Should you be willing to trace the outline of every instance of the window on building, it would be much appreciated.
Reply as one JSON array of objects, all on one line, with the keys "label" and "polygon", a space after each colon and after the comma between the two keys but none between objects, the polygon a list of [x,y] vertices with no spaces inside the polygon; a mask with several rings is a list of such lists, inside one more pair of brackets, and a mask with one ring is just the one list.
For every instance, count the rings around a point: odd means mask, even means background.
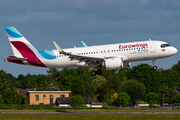
[{"label": "window on building", "polygon": [[35,101],[39,101],[39,95],[35,95]]},{"label": "window on building", "polygon": [[43,98],[46,98],[46,95],[43,95]]},{"label": "window on building", "polygon": [[61,98],[64,98],[66,96],[64,95],[60,95]]},{"label": "window on building", "polygon": [[50,98],[53,98],[53,95],[50,95]]}]

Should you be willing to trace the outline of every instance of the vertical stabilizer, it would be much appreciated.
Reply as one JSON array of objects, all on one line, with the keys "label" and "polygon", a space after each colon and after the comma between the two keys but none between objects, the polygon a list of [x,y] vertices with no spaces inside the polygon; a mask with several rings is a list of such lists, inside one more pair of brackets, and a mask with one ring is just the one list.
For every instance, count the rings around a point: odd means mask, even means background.
[{"label": "vertical stabilizer", "polygon": [[[14,55],[19,56],[23,55],[20,53],[20,51],[29,52],[29,51],[31,48],[31,50],[35,52],[36,50],[29,42],[16,28],[12,27],[6,27],[5,29],[7,33],[8,37],[9,40],[13,51]],[[28,48],[27,47],[30,48],[30,49],[26,49]],[[28,46],[26,47],[24,46]]]},{"label": "vertical stabilizer", "polygon": [[27,62],[32,65],[45,67],[45,66],[38,57],[39,56],[40,56],[37,50],[17,29],[13,27],[6,27],[5,29],[7,33],[8,37],[9,40],[14,54],[14,57],[20,59],[18,58],[22,59],[26,59]]}]

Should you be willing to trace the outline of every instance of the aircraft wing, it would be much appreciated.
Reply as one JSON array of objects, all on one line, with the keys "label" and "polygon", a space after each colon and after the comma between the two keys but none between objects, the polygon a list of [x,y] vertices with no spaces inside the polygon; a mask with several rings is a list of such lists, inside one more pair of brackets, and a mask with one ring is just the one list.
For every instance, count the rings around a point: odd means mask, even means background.
[{"label": "aircraft wing", "polygon": [[109,59],[114,58],[121,57],[124,59],[122,60],[127,60],[127,57],[123,55],[119,56],[95,56],[87,55],[89,56],[84,55],[80,55],[74,54],[70,52],[66,52],[62,50],[60,46],[55,42],[53,41],[54,44],[56,48],[59,52],[59,53],[69,56],[70,59],[73,60],[79,60],[79,64],[80,62],[84,62],[88,65],[92,63],[96,63],[94,64],[99,65],[106,59]]},{"label": "aircraft wing", "polygon": [[69,53],[62,50],[60,46],[55,42],[53,41],[54,44],[57,50],[62,54],[69,56],[70,59],[73,60],[79,60],[79,64],[81,62],[86,62],[84,63],[89,64],[94,63],[99,64],[105,60],[103,59],[107,59],[105,57],[99,56],[91,56],[87,55],[89,56],[81,55],[73,54],[69,52]]},{"label": "aircraft wing", "polygon": [[82,40],[81,42],[83,46],[84,47],[88,47]]}]

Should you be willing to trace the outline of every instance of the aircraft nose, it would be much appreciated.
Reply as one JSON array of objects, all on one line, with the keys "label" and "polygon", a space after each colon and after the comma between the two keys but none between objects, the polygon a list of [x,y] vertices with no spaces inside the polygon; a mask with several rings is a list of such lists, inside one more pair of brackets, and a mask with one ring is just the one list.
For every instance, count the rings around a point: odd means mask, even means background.
[{"label": "aircraft nose", "polygon": [[172,51],[173,53],[174,54],[175,54],[179,51],[174,47]]}]

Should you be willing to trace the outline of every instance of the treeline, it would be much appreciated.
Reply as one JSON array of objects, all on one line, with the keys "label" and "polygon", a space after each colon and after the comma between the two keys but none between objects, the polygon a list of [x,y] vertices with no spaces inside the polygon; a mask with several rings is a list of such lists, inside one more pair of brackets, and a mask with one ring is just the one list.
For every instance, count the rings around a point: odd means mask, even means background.
[{"label": "treeline", "polygon": [[[119,71],[107,71],[103,69],[101,70],[103,71],[102,75],[93,76],[89,75],[93,68],[89,67],[86,67],[70,69],[63,69],[61,72],[56,69],[50,69],[47,71],[48,75],[32,75],[28,74],[25,76],[21,74],[17,78],[7,73],[2,70],[0,72],[0,85],[1,95],[4,102],[5,96],[2,94],[10,88],[12,89],[15,88],[19,88],[23,89],[28,88],[36,88],[36,90],[49,90],[49,84],[53,83],[53,85],[58,87],[64,91],[71,91],[71,96],[78,95],[86,97],[91,97],[94,102],[105,102],[109,104],[119,104],[124,105],[131,104],[135,104],[139,101],[146,101],[151,104],[155,104],[156,103],[161,104],[166,103],[170,104],[180,102],[179,92],[177,90],[178,87],[180,87],[180,61],[170,69],[164,70],[162,69],[154,70],[153,67],[147,64],[141,64],[132,68],[124,68]],[[18,103],[24,103],[23,101]]]}]

